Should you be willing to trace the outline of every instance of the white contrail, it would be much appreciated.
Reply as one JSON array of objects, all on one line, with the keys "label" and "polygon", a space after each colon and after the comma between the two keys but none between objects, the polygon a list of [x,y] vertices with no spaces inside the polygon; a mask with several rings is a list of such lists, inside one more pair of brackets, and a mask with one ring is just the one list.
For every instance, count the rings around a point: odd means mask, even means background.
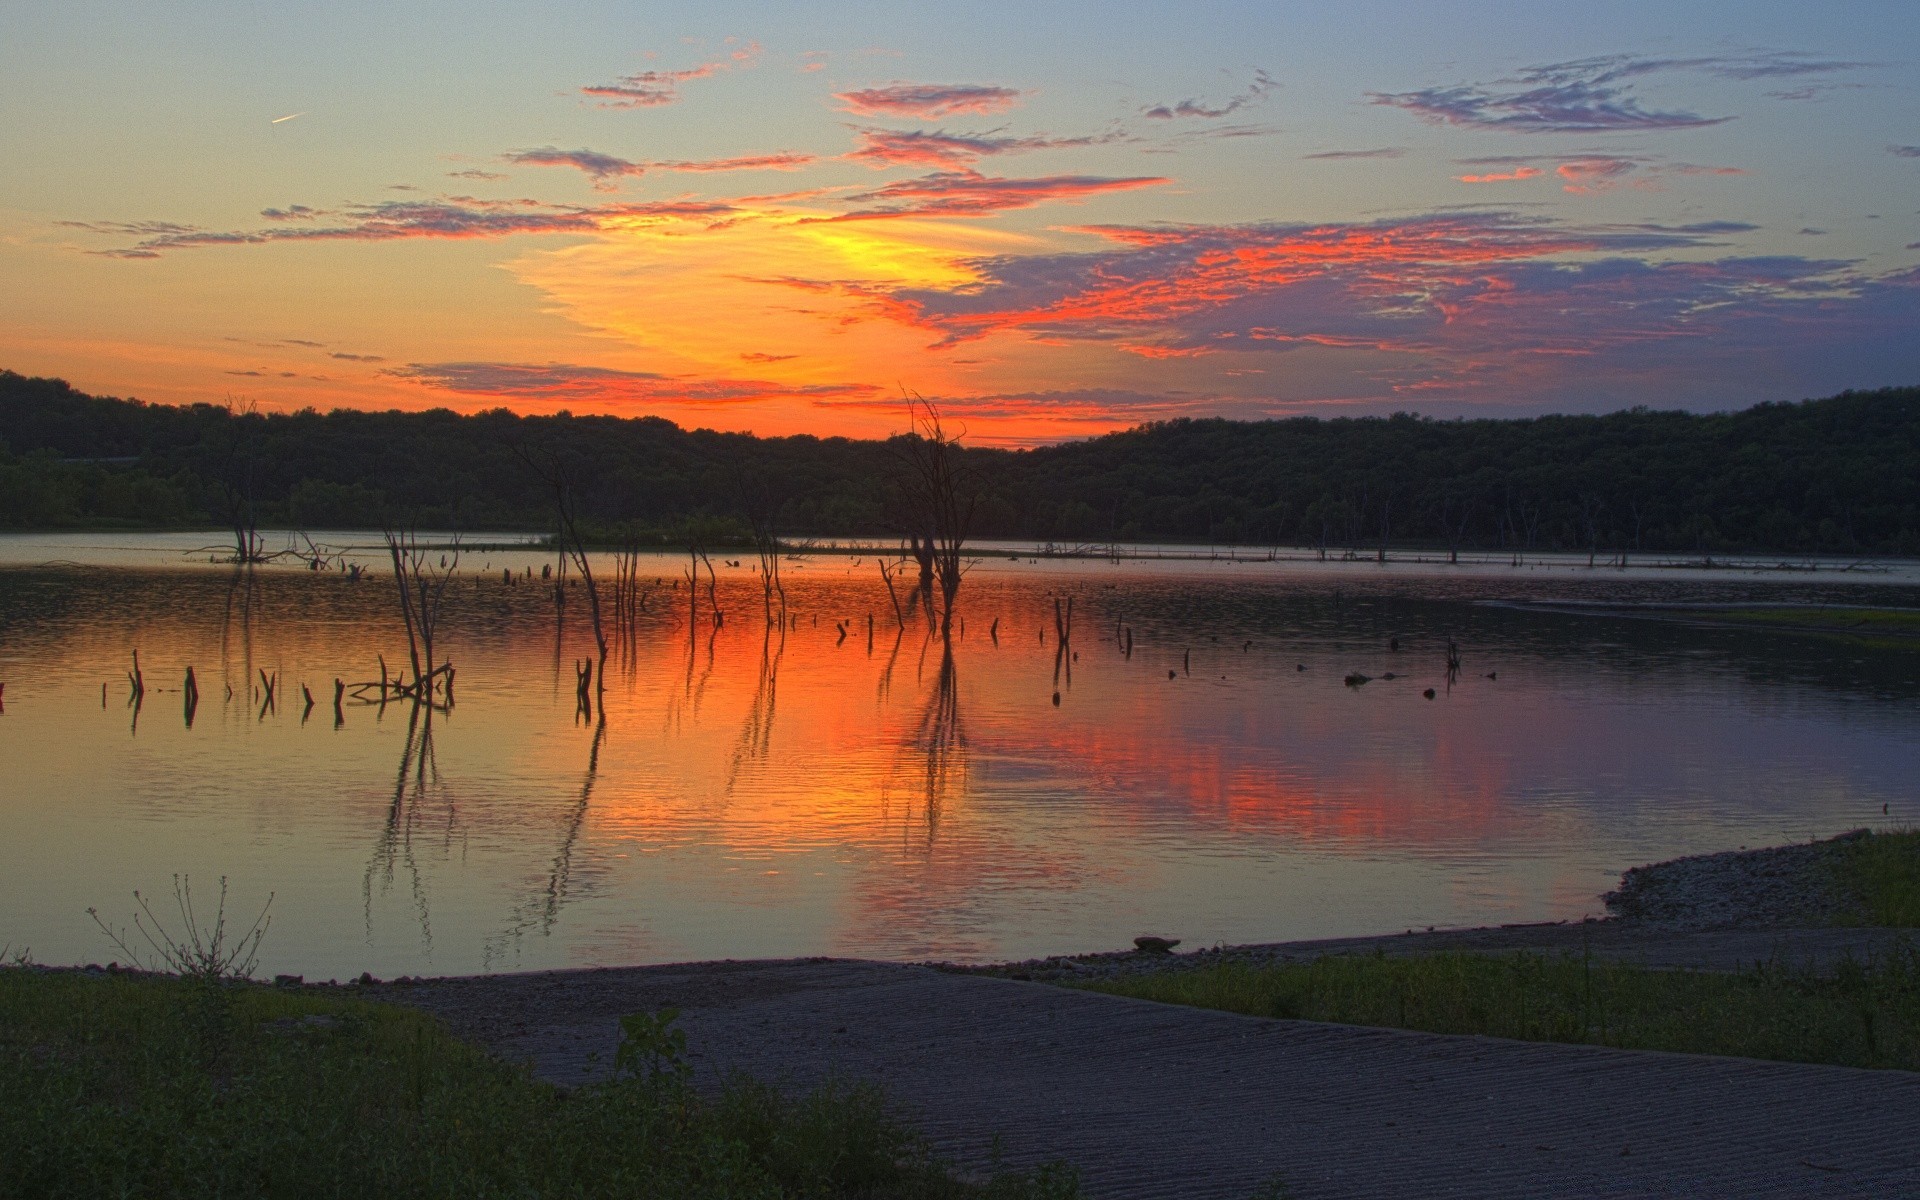
[{"label": "white contrail", "polygon": [[302,112],[274,118],[270,122],[270,124],[279,124],[308,114]]}]

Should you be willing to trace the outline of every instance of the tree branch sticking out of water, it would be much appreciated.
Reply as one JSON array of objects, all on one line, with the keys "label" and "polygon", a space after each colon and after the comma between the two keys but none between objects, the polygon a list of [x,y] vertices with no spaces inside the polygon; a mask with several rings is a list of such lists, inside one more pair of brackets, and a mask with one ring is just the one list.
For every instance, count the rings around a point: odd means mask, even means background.
[{"label": "tree branch sticking out of water", "polygon": [[966,565],[962,557],[978,500],[975,476],[963,461],[959,436],[946,434],[936,405],[916,395],[908,395],[909,432],[890,443],[902,467],[902,484],[916,552],[923,544],[940,599],[939,626],[943,638],[951,632],[955,600]]},{"label": "tree branch sticking out of water", "polygon": [[383,658],[382,676],[378,682],[351,685],[357,698],[376,690],[381,704],[390,698],[403,698],[443,708],[452,707],[454,670],[451,663],[437,663],[435,648],[441,604],[447,587],[459,564],[458,538],[454,540],[451,556],[443,553],[437,568],[429,562],[428,548],[421,546],[413,532],[397,533],[390,529],[383,531],[393,568],[397,594],[408,640],[413,680],[387,676]]},{"label": "tree branch sticking out of water", "polygon": [[203,927],[194,909],[188,876],[174,875],[173,884],[180,925],[178,934],[156,915],[148,899],[136,890],[133,894],[140,911],[133,915],[134,927],[150,949],[151,955],[131,945],[124,929],[117,932],[106,924],[95,907],[85,910],[102,932],[133,964],[150,971],[171,973],[194,981],[212,983],[250,978],[256,964],[260,945],[270,925],[271,894],[247,931],[229,941],[225,912],[228,886],[226,876],[220,879],[219,898],[211,924]]},{"label": "tree branch sticking out of water", "polygon": [[[597,653],[596,694],[604,696],[604,678],[608,647],[599,595],[584,538],[579,529],[576,491],[573,471],[558,453],[517,448],[518,455],[542,480],[553,493],[557,528],[556,539],[564,556],[579,570],[588,597],[591,622]],[[580,694],[584,711],[587,690],[587,677],[582,670]],[[555,594],[564,598],[563,590]]]}]

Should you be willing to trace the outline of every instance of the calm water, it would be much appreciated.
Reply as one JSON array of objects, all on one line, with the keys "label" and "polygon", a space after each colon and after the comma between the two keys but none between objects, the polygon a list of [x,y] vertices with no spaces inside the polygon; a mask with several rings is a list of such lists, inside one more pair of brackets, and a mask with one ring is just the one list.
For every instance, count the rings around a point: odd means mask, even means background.
[{"label": "calm water", "polygon": [[[443,621],[459,702],[449,714],[349,704],[336,724],[331,681],[369,679],[406,653],[389,580],[269,566],[244,577],[183,555],[202,537],[0,538],[0,940],[50,963],[114,958],[85,909],[125,921],[134,889],[165,894],[178,871],[209,895],[225,874],[238,909],[276,895],[262,968],[324,978],[808,954],[986,959],[1116,947],[1147,931],[1207,945],[1582,916],[1625,866],[1684,853],[1805,838],[1920,818],[1920,653],[1541,608],[1539,600],[1775,600],[1920,604],[1912,570],[1868,577],[1415,564],[984,562],[968,578],[950,658],[917,622],[899,631],[872,558],[807,557],[785,566],[795,627],[765,636],[751,568],[719,567],[723,628],[688,621],[680,557],[645,564],[659,584],[631,642],[611,657],[603,720],[577,716],[572,662],[591,653],[583,596],[558,620],[550,591],[502,585],[500,572],[553,561],[532,551],[466,552]],[[1056,664],[1053,603],[1074,597],[1073,660]],[[203,696],[189,728],[178,687],[191,664]],[[137,648],[149,692],[132,708],[125,673]],[[1449,637],[1463,648],[1463,676],[1449,689],[1442,655]],[[260,670],[279,677],[277,706],[263,710],[254,688]]]}]

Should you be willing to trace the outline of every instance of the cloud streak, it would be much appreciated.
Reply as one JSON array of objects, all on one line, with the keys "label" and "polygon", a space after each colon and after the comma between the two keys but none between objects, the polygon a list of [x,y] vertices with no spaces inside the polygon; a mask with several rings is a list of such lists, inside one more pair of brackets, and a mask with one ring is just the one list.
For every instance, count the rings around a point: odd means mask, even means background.
[{"label": "cloud streak", "polygon": [[1019,90],[1002,86],[917,84],[902,83],[834,94],[845,111],[864,117],[933,120],[970,115],[993,115],[1010,110],[1024,94]]},{"label": "cloud streak", "polygon": [[588,176],[597,190],[614,190],[621,178],[642,176],[648,168],[643,164],[586,149],[563,150],[551,146],[526,150],[512,151],[503,156],[503,161],[520,166],[569,167],[579,170]]},{"label": "cloud streak", "polygon": [[578,91],[604,108],[631,109],[663,106],[679,102],[681,84],[707,78],[750,63],[760,52],[756,43],[731,52],[726,59],[710,61],[691,68],[676,70],[643,72],[621,77],[613,83],[583,87]]},{"label": "cloud streak", "polygon": [[944,130],[892,130],[876,128],[856,128],[859,145],[842,157],[878,168],[898,166],[939,169],[968,168],[984,157],[1052,149],[1084,147],[1120,140],[1124,135],[1116,133],[1072,137],[1012,136],[995,131],[984,133],[951,133]]},{"label": "cloud streak", "polygon": [[866,400],[884,392],[877,384],[792,385],[758,380],[721,380],[683,377],[572,364],[468,361],[464,362],[412,363],[381,372],[388,376],[463,395],[619,410],[660,406],[711,407],[790,399],[824,402]]},{"label": "cloud streak", "polygon": [[1369,93],[1372,103],[1401,108],[1435,124],[1529,133],[1640,132],[1696,128],[1724,123],[1731,117],[1710,117],[1682,109],[1652,110],[1643,107],[1632,93],[1632,79],[1659,73],[1692,72],[1729,79],[1746,80],[1827,74],[1861,68],[1871,64],[1825,59],[1799,52],[1775,52],[1751,55],[1680,58],[1649,58],[1623,55],[1603,56],[1531,67],[1512,78],[1485,84],[1463,84],[1396,93]]},{"label": "cloud streak", "polygon": [[1031,178],[1000,178],[965,169],[935,173],[893,183],[850,197],[849,203],[873,205],[832,219],[841,220],[913,216],[981,216],[1058,201],[1076,201],[1106,193],[1169,185],[1170,178],[1155,176],[1114,177],[1065,175]]},{"label": "cloud streak", "polygon": [[1396,159],[1404,157],[1408,152],[1404,147],[1385,147],[1365,150],[1335,150],[1312,153],[1301,156],[1305,160],[1349,160]]},{"label": "cloud streak", "polygon": [[1143,117],[1159,120],[1173,120],[1190,118],[1213,119],[1224,117],[1258,102],[1279,86],[1264,70],[1256,70],[1253,82],[1247,89],[1218,105],[1209,105],[1192,97],[1170,104],[1158,104],[1141,109]]},{"label": "cloud streak", "polygon": [[527,199],[487,201],[467,196],[349,206],[324,213],[333,223],[271,226],[253,230],[221,231],[163,222],[62,222],[91,232],[137,236],[134,244],[92,252],[118,258],[153,258],[177,250],[297,242],[353,241],[376,242],[410,239],[470,240],[495,239],[524,234],[591,234],[615,224],[675,220],[718,221],[736,212],[724,203],[691,201],[613,203],[597,206],[558,206]]}]

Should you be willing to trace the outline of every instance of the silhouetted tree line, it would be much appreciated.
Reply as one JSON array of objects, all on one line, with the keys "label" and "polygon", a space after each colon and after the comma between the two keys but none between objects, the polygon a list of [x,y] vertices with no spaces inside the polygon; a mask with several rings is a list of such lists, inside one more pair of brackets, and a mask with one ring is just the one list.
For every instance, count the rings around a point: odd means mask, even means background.
[{"label": "silhouetted tree line", "polygon": [[[964,467],[979,489],[972,534],[1071,544],[1154,539],[1367,551],[1386,543],[1474,549],[1582,551],[1920,553],[1920,388],[1897,388],[1707,415],[1637,408],[1602,416],[1445,420],[1414,417],[1160,422],[1084,441],[1027,450],[964,449]],[[342,411],[263,414],[220,405],[166,406],[82,394],[61,381],[0,372],[0,526],[45,527],[82,524],[373,527],[387,522],[459,529],[550,529],[552,493],[515,448],[536,447],[567,465],[585,527],[670,540],[691,521],[744,543],[771,503],[780,529],[796,535],[904,535],[899,446],[887,442],[688,431],[660,418]]]}]

